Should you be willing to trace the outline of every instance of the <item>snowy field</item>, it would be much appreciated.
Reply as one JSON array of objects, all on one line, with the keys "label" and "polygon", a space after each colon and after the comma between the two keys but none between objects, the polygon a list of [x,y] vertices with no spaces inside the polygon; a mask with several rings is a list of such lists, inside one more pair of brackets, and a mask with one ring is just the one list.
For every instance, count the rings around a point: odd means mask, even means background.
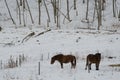
[{"label": "snowy field", "polygon": [[[35,29],[31,30],[27,29],[28,28],[22,29],[16,29],[10,28],[0,32],[0,59],[0,61],[1,59],[3,64],[7,64],[7,63],[9,59],[12,54],[14,61],[19,55],[24,54],[27,58],[27,60],[19,66],[14,68],[5,68],[3,65],[1,70],[0,68],[0,80],[57,80],[78,80],[83,79],[81,80],[86,80],[90,79],[91,80],[118,80],[120,77],[120,67],[111,67],[108,65],[115,64],[119,64],[120,60],[120,36],[119,32],[115,33],[114,34],[110,32],[103,31],[97,32],[99,31],[79,30],[53,30],[42,35],[35,37],[36,35],[44,30]],[[63,69],[61,69],[60,64],[56,61],[52,66],[50,63],[52,55],[53,56],[59,53],[68,54],[72,54],[76,56],[77,60],[77,65],[75,69],[71,69],[71,63],[65,64]],[[99,51],[102,55],[102,59],[100,65],[100,70],[98,71],[95,70],[95,66],[93,63],[91,72],[89,74],[87,70],[85,70],[86,59],[85,59],[88,54],[94,54]],[[31,32],[34,31],[35,35],[26,41],[25,40],[22,44],[21,42],[25,36]],[[38,75],[38,63],[39,61],[41,65],[40,68],[40,75]],[[108,58],[111,57],[113,58]]]},{"label": "snowy field", "polygon": [[[26,27],[23,26],[23,20],[21,26],[19,23],[18,8],[16,2],[16,0],[6,0],[10,9],[11,13],[12,16],[16,23],[16,25],[13,24],[8,13],[4,0],[0,0],[0,27],[2,27],[2,30],[0,32],[0,80],[120,80],[120,22],[118,19],[118,15],[120,8],[120,0],[116,0],[116,17],[113,17],[112,10],[112,1],[114,0],[106,0],[105,9],[102,13],[102,26],[101,26],[99,31],[95,30],[85,29],[80,29],[83,28],[92,28],[97,29],[97,16],[96,14],[93,22],[94,2],[94,0],[91,0],[89,4],[89,13],[88,17],[90,22],[89,24],[85,22],[86,12],[87,3],[83,4],[82,1],[84,0],[76,0],[77,5],[77,9],[75,11],[73,8],[73,2],[70,2],[70,16],[71,22],[68,22],[68,21],[63,14],[60,14],[60,25],[61,29],[57,29],[55,22],[54,24],[53,8],[50,2],[52,0],[46,0],[46,2],[48,9],[50,15],[51,21],[49,24],[49,28],[52,29],[52,30],[41,35],[37,36],[39,34],[44,31],[48,30],[47,23],[48,18],[44,4],[42,2],[41,9],[41,25],[38,25],[38,6],[37,1],[39,0],[28,0],[33,18],[34,20],[34,24],[31,23],[31,21],[27,7],[25,10],[25,17]],[[77,57],[77,64],[75,69],[71,69],[71,65],[70,63],[66,64],[63,65],[64,69],[61,69],[60,63],[56,61],[54,64],[50,64],[51,60],[51,57],[59,53],[66,54],[71,54]],[[87,54],[94,54],[98,52],[99,52],[101,53],[102,57],[100,65],[100,70],[98,71],[95,70],[95,66],[93,63],[91,72],[89,74],[87,70],[85,70],[86,58]],[[60,9],[61,11],[65,16],[67,12],[66,6],[66,2],[65,0],[61,0]],[[25,37],[31,33],[33,32],[36,34],[31,37],[26,39]],[[18,66],[13,66],[13,68],[10,68],[10,62],[14,62],[11,64],[16,65]],[[24,59],[21,63],[21,57],[23,57],[24,55]],[[38,64],[40,61],[40,70],[39,69]],[[21,13],[21,17],[23,18],[22,12]],[[21,6],[21,11],[24,11],[22,9],[22,8]],[[39,76],[39,70],[40,74]]]}]

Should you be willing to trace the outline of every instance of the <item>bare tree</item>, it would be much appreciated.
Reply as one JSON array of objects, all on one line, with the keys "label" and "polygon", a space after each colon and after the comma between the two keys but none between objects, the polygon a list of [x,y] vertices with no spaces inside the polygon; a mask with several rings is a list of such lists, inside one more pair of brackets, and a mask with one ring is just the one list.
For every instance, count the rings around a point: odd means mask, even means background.
[{"label": "bare tree", "polygon": [[38,4],[39,12],[39,26],[41,23],[41,6],[40,8],[41,2],[43,0],[38,0]]},{"label": "bare tree", "polygon": [[76,0],[74,0],[74,10],[76,10]]},{"label": "bare tree", "polygon": [[23,9],[23,22],[24,26],[26,26],[25,17],[24,10],[25,12],[25,0],[23,0],[22,4],[23,2],[23,7],[22,5]]},{"label": "bare tree", "polygon": [[96,8],[96,1],[94,1],[95,3],[94,7],[93,18],[93,22],[95,18]]},{"label": "bare tree", "polygon": [[[18,9],[19,17],[19,24],[21,24],[21,13],[20,6],[18,0],[16,0],[17,5]],[[22,0],[20,0],[20,1],[21,1]]]},{"label": "bare tree", "polygon": [[16,24],[13,18],[12,17],[11,13],[6,0],[5,1],[5,3],[8,10],[8,12],[13,23],[14,24]]},{"label": "bare tree", "polygon": [[67,0],[67,16],[70,21],[69,9],[69,0]]},{"label": "bare tree", "polygon": [[100,0],[95,0],[95,5],[97,12],[98,24],[97,30],[100,30],[100,26],[102,25],[102,1]]},{"label": "bare tree", "polygon": [[120,22],[120,9],[119,11],[118,18]]},{"label": "bare tree", "polygon": [[27,0],[25,0],[26,2],[26,6],[27,4],[28,9],[31,19],[31,20],[34,25],[34,20],[33,19],[30,8]]},{"label": "bare tree", "polygon": [[106,9],[105,8],[105,2],[107,1],[103,0],[102,1],[102,10]]},{"label": "bare tree", "polygon": [[50,18],[47,6],[45,2],[45,0],[43,0],[46,10],[48,16],[48,20],[50,23]]},{"label": "bare tree", "polygon": [[57,0],[57,8],[56,6],[57,10],[57,28],[61,29],[60,28],[60,19],[59,6],[59,0]]},{"label": "bare tree", "polygon": [[20,0],[20,6],[22,6],[22,0]]},{"label": "bare tree", "polygon": [[88,16],[89,4],[89,0],[87,0],[87,5],[86,16],[86,20],[88,20]]},{"label": "bare tree", "polygon": [[116,17],[116,12],[115,8],[116,0],[113,0],[113,17]]},{"label": "bare tree", "polygon": [[57,12],[55,11],[57,11],[56,4],[56,0],[51,0],[52,5],[53,7],[54,17],[54,21],[56,24],[56,16]]},{"label": "bare tree", "polygon": [[115,0],[113,0],[113,17],[115,17]]},{"label": "bare tree", "polygon": [[102,3],[101,0],[98,0],[98,8],[99,6],[98,11],[99,11],[98,18],[98,30],[100,30],[100,26],[102,25],[102,6],[101,8]]}]

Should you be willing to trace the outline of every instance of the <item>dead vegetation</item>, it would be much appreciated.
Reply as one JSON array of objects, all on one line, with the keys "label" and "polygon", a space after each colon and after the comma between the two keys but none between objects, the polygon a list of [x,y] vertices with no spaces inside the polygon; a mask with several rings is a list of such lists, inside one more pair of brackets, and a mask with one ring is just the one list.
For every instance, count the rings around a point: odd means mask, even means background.
[{"label": "dead vegetation", "polygon": [[21,54],[17,57],[10,55],[10,58],[6,61],[1,60],[0,63],[0,68],[2,69],[13,68],[21,66],[23,62],[24,63],[26,60],[27,62],[27,57],[24,56],[24,54]]},{"label": "dead vegetation", "polygon": [[110,64],[112,65],[108,65],[111,67],[120,67],[120,64]]}]

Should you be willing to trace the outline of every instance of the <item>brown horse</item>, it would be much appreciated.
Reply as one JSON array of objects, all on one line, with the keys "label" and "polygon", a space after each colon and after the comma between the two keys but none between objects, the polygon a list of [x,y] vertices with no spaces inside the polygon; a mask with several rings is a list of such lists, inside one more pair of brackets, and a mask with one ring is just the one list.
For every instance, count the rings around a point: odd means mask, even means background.
[{"label": "brown horse", "polygon": [[91,70],[91,65],[93,62],[96,66],[96,70],[99,70],[99,66],[101,59],[101,53],[97,53],[95,54],[90,54],[87,56],[86,63],[86,68],[85,68],[87,71],[87,67],[88,65],[88,70]]},{"label": "brown horse", "polygon": [[72,55],[67,55],[60,54],[53,56],[51,59],[51,64],[52,64],[56,61],[60,62],[61,66],[62,69],[63,67],[63,63],[67,63],[71,62],[71,68],[75,68],[76,66],[76,57]]}]

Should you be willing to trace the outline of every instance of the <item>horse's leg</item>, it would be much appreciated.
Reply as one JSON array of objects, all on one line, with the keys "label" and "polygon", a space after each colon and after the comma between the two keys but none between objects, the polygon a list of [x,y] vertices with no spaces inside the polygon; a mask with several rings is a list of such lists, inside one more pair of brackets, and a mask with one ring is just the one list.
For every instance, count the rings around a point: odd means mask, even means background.
[{"label": "horse's leg", "polygon": [[74,60],[74,69],[76,66],[76,57]]},{"label": "horse's leg", "polygon": [[87,70],[87,68],[88,64],[86,64],[85,70]]},{"label": "horse's leg", "polygon": [[93,63],[89,63],[89,70],[91,70],[91,64]]},{"label": "horse's leg", "polygon": [[75,68],[76,66],[76,61],[71,61],[71,67]]},{"label": "horse's leg", "polygon": [[73,65],[74,69],[76,67],[76,63],[74,63]]},{"label": "horse's leg", "polygon": [[89,69],[89,63],[87,61],[86,64],[85,70],[87,70],[87,66]]},{"label": "horse's leg", "polygon": [[96,70],[99,70],[99,63],[96,63]]},{"label": "horse's leg", "polygon": [[61,64],[61,68],[63,68],[63,63],[59,63]]},{"label": "horse's leg", "polygon": [[87,57],[86,61],[86,65],[85,69],[86,71],[88,66],[89,68],[89,61]]},{"label": "horse's leg", "polygon": [[71,62],[71,68],[75,67],[74,66],[74,64],[72,60]]},{"label": "horse's leg", "polygon": [[88,73],[90,73],[90,62],[88,65]]}]

